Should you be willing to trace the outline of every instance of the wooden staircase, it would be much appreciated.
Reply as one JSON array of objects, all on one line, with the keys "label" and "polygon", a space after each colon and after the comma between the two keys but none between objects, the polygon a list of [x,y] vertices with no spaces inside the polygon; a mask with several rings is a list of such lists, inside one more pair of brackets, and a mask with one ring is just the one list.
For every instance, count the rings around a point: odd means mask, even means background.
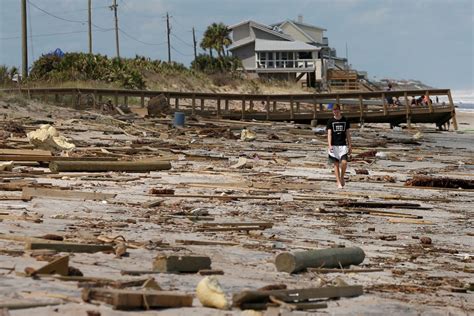
[{"label": "wooden staircase", "polygon": [[370,91],[374,91],[373,87],[367,83],[359,81],[357,71],[353,70],[335,69],[329,69],[327,73],[328,88],[330,92],[341,92],[362,91],[366,92]]}]

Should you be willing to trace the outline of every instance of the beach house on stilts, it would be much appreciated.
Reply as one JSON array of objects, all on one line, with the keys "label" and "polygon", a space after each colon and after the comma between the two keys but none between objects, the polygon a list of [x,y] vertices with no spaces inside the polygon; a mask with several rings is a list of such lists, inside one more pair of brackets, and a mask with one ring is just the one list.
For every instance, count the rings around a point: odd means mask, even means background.
[{"label": "beach house on stilts", "polygon": [[308,87],[314,87],[320,90],[338,91],[345,90],[371,90],[360,84],[360,75],[357,71],[348,69],[347,59],[338,57],[335,49],[329,47],[328,38],[323,36],[326,29],[308,24],[303,22],[303,18],[300,14],[297,21],[288,20],[270,25],[266,25],[250,20],[241,22],[229,27],[231,31],[233,43],[229,48],[230,52],[241,60],[244,70],[251,76],[269,79],[284,80],[299,82]]}]

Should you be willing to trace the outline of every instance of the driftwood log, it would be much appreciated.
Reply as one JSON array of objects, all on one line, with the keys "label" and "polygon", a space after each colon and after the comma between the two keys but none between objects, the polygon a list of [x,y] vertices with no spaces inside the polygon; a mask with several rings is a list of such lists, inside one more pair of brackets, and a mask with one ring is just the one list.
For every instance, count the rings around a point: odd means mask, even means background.
[{"label": "driftwood log", "polygon": [[332,248],[328,249],[304,251],[292,253],[284,252],[277,255],[275,262],[276,267],[279,272],[283,272],[294,273],[309,268],[334,268],[343,267],[351,265],[358,265],[365,259],[365,253],[360,247],[351,247],[349,248]]},{"label": "driftwood log", "polygon": [[54,161],[49,164],[49,169],[53,172],[95,172],[118,171],[141,172],[145,172],[161,170],[167,170],[171,169],[171,164],[169,161],[155,160],[139,160],[137,161]]}]

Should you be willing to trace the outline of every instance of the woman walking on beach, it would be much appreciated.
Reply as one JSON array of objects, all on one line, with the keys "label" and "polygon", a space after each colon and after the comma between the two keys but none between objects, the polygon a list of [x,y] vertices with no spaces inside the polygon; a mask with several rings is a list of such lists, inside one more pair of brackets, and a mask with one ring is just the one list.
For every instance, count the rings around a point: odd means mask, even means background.
[{"label": "woman walking on beach", "polygon": [[328,155],[329,162],[334,164],[334,170],[338,188],[342,188],[345,184],[344,177],[346,171],[348,158],[352,151],[350,128],[350,124],[347,120],[341,113],[340,105],[336,104],[333,108],[333,113],[334,117],[329,119],[327,124],[328,138]]}]

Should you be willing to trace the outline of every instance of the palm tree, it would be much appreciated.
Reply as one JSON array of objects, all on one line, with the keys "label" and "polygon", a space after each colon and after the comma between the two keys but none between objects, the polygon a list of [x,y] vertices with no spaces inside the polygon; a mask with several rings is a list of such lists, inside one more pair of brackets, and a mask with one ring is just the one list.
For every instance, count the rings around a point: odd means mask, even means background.
[{"label": "palm tree", "polygon": [[230,31],[226,25],[222,23],[213,23],[207,28],[204,34],[203,39],[200,44],[203,49],[209,49],[212,58],[212,49],[216,50],[217,53],[220,59],[223,57],[226,47],[230,45],[232,42],[229,35]]}]

